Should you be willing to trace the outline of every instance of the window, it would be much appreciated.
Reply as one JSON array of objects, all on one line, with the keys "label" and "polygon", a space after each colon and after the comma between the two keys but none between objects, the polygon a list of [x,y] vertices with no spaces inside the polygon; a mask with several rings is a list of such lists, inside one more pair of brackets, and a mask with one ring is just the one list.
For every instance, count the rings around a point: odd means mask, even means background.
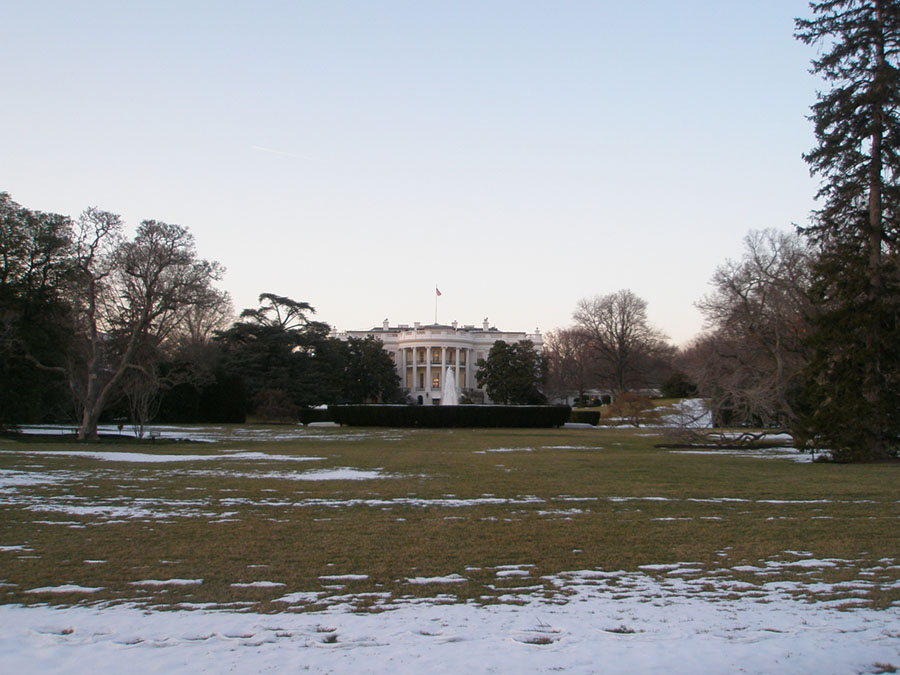
[{"label": "window", "polygon": [[432,389],[436,390],[440,389],[440,375],[438,374],[434,374],[432,381]]}]

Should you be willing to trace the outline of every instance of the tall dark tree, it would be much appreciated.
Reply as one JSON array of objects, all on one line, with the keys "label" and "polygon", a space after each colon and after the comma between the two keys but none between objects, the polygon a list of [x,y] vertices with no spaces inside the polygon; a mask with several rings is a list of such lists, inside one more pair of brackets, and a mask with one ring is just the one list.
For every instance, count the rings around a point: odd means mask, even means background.
[{"label": "tall dark tree", "polygon": [[286,400],[295,406],[306,406],[327,402],[332,393],[323,392],[320,363],[324,359],[315,357],[318,352],[328,353],[328,349],[323,347],[330,329],[327,324],[311,320],[308,316],[316,311],[307,303],[270,293],[262,293],[260,297],[260,308],[245,309],[236,323],[217,337],[223,348],[223,368],[228,374],[240,376],[251,404],[275,400],[274,392],[281,392]]},{"label": "tall dark tree", "polygon": [[869,460],[882,458],[896,450],[900,429],[900,388],[897,381],[900,365],[900,282],[898,263],[900,223],[900,4],[893,0],[824,0],[811,3],[813,18],[796,20],[796,37],[805,43],[819,45],[822,51],[811,69],[829,82],[830,90],[820,93],[812,113],[818,145],[805,156],[812,174],[822,179],[817,197],[823,204],[804,231],[819,248],[819,259],[814,271],[814,300],[819,309],[808,344],[812,355],[799,400],[801,413],[795,432],[801,443],[828,446],[839,460]]},{"label": "tall dark tree", "polygon": [[7,193],[0,193],[0,425],[59,418],[69,412],[70,402],[64,379],[57,369],[62,367],[71,338],[68,319],[70,309],[61,292],[64,280],[69,271],[72,236],[71,221],[65,216],[30,210],[14,202]]},{"label": "tall dark tree", "polygon": [[347,399],[353,403],[396,403],[402,400],[399,377],[394,364],[389,355],[384,349],[382,342],[372,335],[364,339],[350,337],[346,343],[345,392]]},{"label": "tall dark tree", "polygon": [[490,399],[498,404],[527,405],[542,404],[547,401],[540,389],[545,376],[542,358],[530,340],[509,344],[499,339],[493,344],[486,359],[480,359],[477,365],[476,378],[479,386],[484,386]]}]

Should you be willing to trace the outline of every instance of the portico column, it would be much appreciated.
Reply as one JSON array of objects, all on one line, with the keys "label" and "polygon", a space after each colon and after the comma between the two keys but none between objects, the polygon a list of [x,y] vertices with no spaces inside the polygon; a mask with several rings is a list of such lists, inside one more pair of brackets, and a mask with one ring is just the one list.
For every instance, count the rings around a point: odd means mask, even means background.
[{"label": "portico column", "polygon": [[426,360],[426,367],[425,390],[428,394],[428,398],[430,399],[431,386],[432,382],[431,365],[431,351],[432,347],[428,346],[425,352]]}]

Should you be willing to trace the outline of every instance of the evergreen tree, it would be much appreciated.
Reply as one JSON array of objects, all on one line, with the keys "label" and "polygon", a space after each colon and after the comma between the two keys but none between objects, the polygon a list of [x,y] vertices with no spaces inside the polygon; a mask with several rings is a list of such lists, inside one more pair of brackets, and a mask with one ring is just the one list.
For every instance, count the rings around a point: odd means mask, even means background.
[{"label": "evergreen tree", "polygon": [[877,460],[895,452],[900,436],[900,391],[896,385],[900,367],[900,302],[897,264],[900,203],[900,4],[895,0],[824,0],[812,3],[813,18],[796,20],[796,37],[805,43],[820,45],[823,51],[811,68],[831,85],[829,91],[820,93],[812,113],[818,145],[805,156],[812,174],[822,179],[817,197],[823,204],[803,231],[818,248],[819,258],[814,271],[814,299],[819,309],[807,342],[811,358],[798,399],[800,414],[795,431],[800,443],[829,446],[837,460]]},{"label": "evergreen tree", "polygon": [[72,239],[71,223],[66,216],[30,210],[14,202],[6,192],[0,192],[0,425],[61,420],[73,412],[65,379],[59,374],[72,338],[69,326],[70,307],[60,290],[68,273]]},{"label": "evergreen tree", "polygon": [[345,370],[346,378],[345,393],[348,400],[353,403],[397,403],[402,401],[399,376],[389,355],[384,349],[382,342],[373,336],[369,336],[364,339],[350,337],[346,344],[346,363]]},{"label": "evergreen tree", "polygon": [[321,350],[330,329],[327,324],[309,319],[307,315],[316,312],[309,304],[270,293],[262,293],[260,297],[260,308],[243,310],[239,320],[217,338],[223,349],[222,365],[225,372],[241,379],[251,405],[260,406],[264,400],[271,401],[275,392],[280,392],[293,406],[308,406],[328,402],[332,394],[324,392],[317,353]]},{"label": "evergreen tree", "polygon": [[532,405],[546,403],[546,399],[539,388],[545,378],[545,368],[540,354],[534,350],[534,344],[529,340],[510,344],[498,339],[489,351],[487,359],[478,360],[476,378],[479,386],[484,386],[490,399],[495,403],[517,405]]}]

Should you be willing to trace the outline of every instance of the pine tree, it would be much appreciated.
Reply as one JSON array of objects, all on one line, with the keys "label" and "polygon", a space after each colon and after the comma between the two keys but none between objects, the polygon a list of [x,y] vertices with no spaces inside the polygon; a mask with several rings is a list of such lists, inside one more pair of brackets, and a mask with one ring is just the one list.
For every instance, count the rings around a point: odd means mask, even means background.
[{"label": "pine tree", "polygon": [[819,45],[823,50],[811,68],[831,85],[812,108],[817,146],[805,156],[812,174],[822,179],[817,197],[824,205],[812,214],[810,225],[803,230],[820,251],[814,281],[819,312],[808,340],[810,362],[799,398],[802,415],[796,431],[799,440],[809,445],[827,445],[839,460],[870,460],[883,458],[895,451],[900,441],[900,393],[896,384],[900,373],[900,288],[897,265],[900,212],[900,5],[897,0],[825,0],[810,4],[814,18],[796,20],[796,37],[805,43]]}]

